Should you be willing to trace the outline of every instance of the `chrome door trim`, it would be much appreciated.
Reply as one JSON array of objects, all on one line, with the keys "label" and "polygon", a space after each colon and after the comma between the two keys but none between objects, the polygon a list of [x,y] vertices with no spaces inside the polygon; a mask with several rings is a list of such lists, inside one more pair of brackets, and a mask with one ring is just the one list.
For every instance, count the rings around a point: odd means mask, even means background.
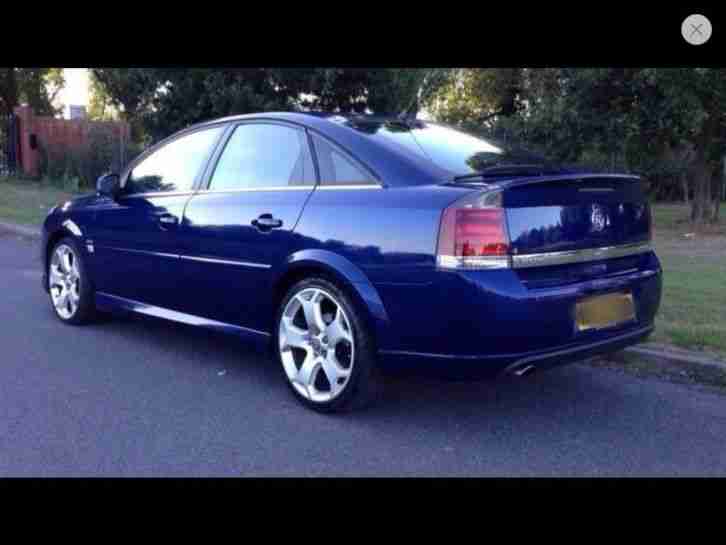
[{"label": "chrome door trim", "polygon": [[253,268],[258,268],[267,269],[271,268],[271,265],[262,263],[250,262],[212,258],[201,257],[185,255],[180,255],[181,260],[219,264],[230,265]]},{"label": "chrome door trim", "polygon": [[651,242],[642,242],[615,246],[567,251],[533,254],[513,255],[511,258],[513,268],[526,268],[569,264],[624,257],[653,251]]},{"label": "chrome door trim", "polygon": [[97,245],[96,248],[99,249],[104,249],[122,252],[139,254],[152,256],[159,257],[164,257],[168,258],[179,259],[180,256],[177,254],[164,253],[145,250],[137,250],[133,249],[110,246]]}]

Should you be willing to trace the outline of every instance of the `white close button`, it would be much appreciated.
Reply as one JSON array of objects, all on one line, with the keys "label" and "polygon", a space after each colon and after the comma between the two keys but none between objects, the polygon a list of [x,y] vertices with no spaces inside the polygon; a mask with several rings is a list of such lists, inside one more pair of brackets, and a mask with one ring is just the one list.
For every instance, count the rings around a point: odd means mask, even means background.
[{"label": "white close button", "polygon": [[694,14],[689,16],[683,21],[681,30],[684,38],[690,45],[701,45],[708,41],[712,33],[712,27],[709,19],[702,15],[698,14]]}]

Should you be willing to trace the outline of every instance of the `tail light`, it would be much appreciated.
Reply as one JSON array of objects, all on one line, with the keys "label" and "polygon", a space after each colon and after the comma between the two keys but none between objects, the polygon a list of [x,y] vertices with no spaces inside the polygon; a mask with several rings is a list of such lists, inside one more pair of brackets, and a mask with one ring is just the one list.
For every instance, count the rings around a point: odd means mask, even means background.
[{"label": "tail light", "polygon": [[437,263],[439,267],[458,269],[464,268],[473,269],[507,268],[511,265],[509,238],[507,233],[505,212],[501,205],[501,192],[489,192],[467,197],[452,204],[443,213],[440,226],[437,250]]}]

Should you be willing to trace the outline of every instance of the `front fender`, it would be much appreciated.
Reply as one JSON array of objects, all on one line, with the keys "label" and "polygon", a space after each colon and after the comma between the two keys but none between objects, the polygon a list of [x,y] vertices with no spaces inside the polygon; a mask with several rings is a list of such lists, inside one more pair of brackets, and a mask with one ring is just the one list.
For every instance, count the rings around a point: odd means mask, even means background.
[{"label": "front fender", "polygon": [[386,333],[389,329],[389,319],[382,301],[376,289],[361,269],[345,257],[327,250],[315,249],[309,249],[294,253],[288,258],[275,279],[275,286],[289,275],[300,269],[312,267],[324,270],[349,288],[367,313],[366,319],[374,329],[379,344],[384,341]]},{"label": "front fender", "polygon": [[86,248],[83,242],[83,231],[79,224],[70,217],[70,215],[61,213],[54,209],[49,214],[44,221],[41,232],[41,242],[39,246],[39,257],[43,272],[42,277],[42,286],[48,292],[48,279],[49,253],[51,246],[55,245],[57,241],[67,236],[77,239],[80,247],[85,257],[85,252]]}]

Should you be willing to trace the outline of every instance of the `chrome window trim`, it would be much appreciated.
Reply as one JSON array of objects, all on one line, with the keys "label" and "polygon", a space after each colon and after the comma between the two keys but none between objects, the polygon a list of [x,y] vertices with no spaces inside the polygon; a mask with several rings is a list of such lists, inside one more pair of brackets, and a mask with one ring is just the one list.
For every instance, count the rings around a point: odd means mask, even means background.
[{"label": "chrome window trim", "polygon": [[316,185],[294,186],[276,186],[253,188],[244,188],[221,190],[206,189],[197,191],[196,194],[234,193],[253,192],[276,191],[292,191],[305,190],[310,191],[314,189],[319,190],[352,190],[375,189],[383,189],[383,186],[375,184],[362,184],[360,185],[334,185],[326,186]]},{"label": "chrome window trim", "polygon": [[305,190],[309,191],[315,188],[315,185],[302,185],[298,186],[278,186],[260,187],[256,188],[252,187],[232,189],[221,189],[217,190],[211,189],[201,189],[195,193],[199,194],[220,193],[260,192],[265,191],[289,191]]},{"label": "chrome window trim", "polygon": [[512,256],[512,268],[526,268],[569,264],[624,257],[652,251],[652,245],[649,241],[642,243],[633,243],[624,245],[568,251],[534,254],[516,255]]},{"label": "chrome window trim", "polygon": [[319,185],[318,184],[317,189],[322,190],[354,190],[377,189],[383,189],[382,185],[375,183],[369,184],[351,184],[347,185],[343,184]]},{"label": "chrome window trim", "polygon": [[123,194],[118,197],[119,200],[134,198],[158,197],[165,196],[189,196],[193,195],[196,191],[190,190],[188,191],[183,191],[175,192],[177,191],[167,192],[162,191],[158,192],[154,192],[136,193],[125,195]]}]

